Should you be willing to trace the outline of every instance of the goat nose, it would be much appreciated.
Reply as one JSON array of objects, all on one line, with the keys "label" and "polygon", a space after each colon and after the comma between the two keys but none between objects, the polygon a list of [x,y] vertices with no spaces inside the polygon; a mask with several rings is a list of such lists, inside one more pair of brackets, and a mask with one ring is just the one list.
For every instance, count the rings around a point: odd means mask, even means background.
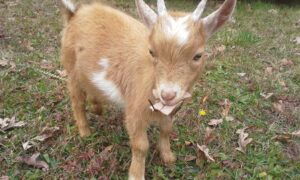
[{"label": "goat nose", "polygon": [[161,95],[163,100],[167,102],[173,100],[176,96],[176,92],[171,90],[170,91],[166,91],[162,90]]}]

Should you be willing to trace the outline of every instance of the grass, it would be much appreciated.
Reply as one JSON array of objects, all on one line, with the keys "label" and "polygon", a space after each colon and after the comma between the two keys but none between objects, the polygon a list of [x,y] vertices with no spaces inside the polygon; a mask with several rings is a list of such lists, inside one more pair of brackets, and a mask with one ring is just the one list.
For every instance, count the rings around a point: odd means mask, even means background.
[{"label": "grass", "polygon": [[[206,71],[197,82],[194,88],[193,99],[177,114],[175,129],[172,138],[172,148],[178,156],[175,166],[167,167],[160,161],[155,146],[158,132],[157,128],[151,128],[148,133],[152,144],[147,161],[147,179],[300,179],[300,141],[296,137],[288,142],[271,140],[278,133],[300,130],[300,47],[290,41],[300,34],[295,24],[300,18],[299,4],[292,7],[256,1],[239,1],[235,15],[235,22],[227,25],[210,40],[207,49],[213,56],[207,66]],[[91,124],[96,131],[92,136],[84,139],[79,137],[72,116],[65,81],[48,75],[50,73],[59,76],[56,70],[62,69],[59,60],[59,44],[62,25],[59,9],[59,1],[18,0],[0,1],[0,32],[5,36],[0,38],[0,57],[15,63],[16,67],[5,66],[0,68],[0,118],[16,116],[18,120],[26,121],[28,126],[14,129],[4,134],[0,132],[0,176],[8,176],[13,179],[126,179],[130,161],[130,152],[128,137],[122,124],[122,113],[114,107],[106,107],[104,118],[88,114]],[[203,144],[205,129],[210,119],[220,118],[222,110],[219,103],[226,98],[232,102],[230,114],[236,119],[232,122],[225,122],[215,129],[216,140],[208,144],[210,152],[217,162],[209,163],[198,157],[196,143]],[[61,129],[54,137],[26,151],[22,149],[22,143],[40,134],[45,126],[57,126]],[[41,159],[49,164],[51,170],[47,172],[24,165],[16,161],[16,157],[30,155],[35,152],[41,152]],[[254,141],[248,147],[245,154],[236,151],[238,136],[235,131],[245,126],[252,127],[246,131]],[[167,1],[171,8],[191,11],[197,5],[192,1],[181,1]],[[133,1],[116,0],[109,3],[136,16]],[[281,65],[284,58],[292,60],[294,65]],[[270,99],[264,99],[260,93],[275,93]],[[279,111],[273,106],[280,101],[284,111]],[[198,116],[199,109],[206,109],[207,116]],[[185,161],[186,156],[197,156],[197,160]],[[217,51],[222,44],[227,48],[223,53]],[[204,96],[209,96],[207,103],[201,103]],[[112,150],[107,153],[104,149],[113,145]],[[272,72],[266,72],[266,67],[272,67]],[[213,9],[214,3],[210,2],[209,11]],[[246,73],[243,78],[236,73]],[[277,12],[268,12],[271,8]],[[191,141],[194,145],[185,145]]]}]

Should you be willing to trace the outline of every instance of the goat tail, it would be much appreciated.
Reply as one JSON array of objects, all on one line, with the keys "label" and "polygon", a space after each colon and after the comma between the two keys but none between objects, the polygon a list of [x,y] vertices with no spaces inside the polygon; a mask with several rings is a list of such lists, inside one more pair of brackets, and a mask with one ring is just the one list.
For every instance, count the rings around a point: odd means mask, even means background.
[{"label": "goat tail", "polygon": [[61,0],[63,5],[64,13],[64,14],[65,21],[67,24],[74,15],[77,9],[76,5],[70,0]]}]

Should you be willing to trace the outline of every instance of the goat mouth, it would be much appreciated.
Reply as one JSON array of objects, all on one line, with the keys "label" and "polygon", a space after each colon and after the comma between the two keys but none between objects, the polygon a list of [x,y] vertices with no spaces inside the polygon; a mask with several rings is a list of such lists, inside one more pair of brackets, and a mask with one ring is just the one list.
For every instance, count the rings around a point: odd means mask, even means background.
[{"label": "goat mouth", "polygon": [[[162,102],[159,98],[155,97],[158,100],[154,105],[149,99],[150,106],[151,104],[150,109],[153,111],[158,111],[165,115],[169,115],[176,110],[177,113],[177,110],[175,109],[180,109],[177,107],[180,107],[185,99],[187,99],[191,97],[191,94],[186,92],[182,98],[178,101],[175,103],[169,104]],[[155,93],[153,93],[154,95],[155,96]]]}]

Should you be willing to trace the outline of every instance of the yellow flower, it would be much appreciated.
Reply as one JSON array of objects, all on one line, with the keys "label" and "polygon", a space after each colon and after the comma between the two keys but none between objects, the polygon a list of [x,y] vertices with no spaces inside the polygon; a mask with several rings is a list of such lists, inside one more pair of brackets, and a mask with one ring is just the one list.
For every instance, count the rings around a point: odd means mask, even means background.
[{"label": "yellow flower", "polygon": [[199,115],[201,116],[205,116],[206,115],[206,111],[204,110],[199,110]]}]

